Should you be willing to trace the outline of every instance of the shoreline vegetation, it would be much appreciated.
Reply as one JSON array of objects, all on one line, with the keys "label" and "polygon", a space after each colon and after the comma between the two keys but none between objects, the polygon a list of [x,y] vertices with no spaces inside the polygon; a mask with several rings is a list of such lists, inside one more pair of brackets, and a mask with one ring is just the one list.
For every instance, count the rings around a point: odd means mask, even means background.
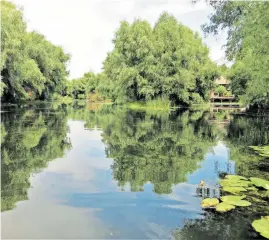
[{"label": "shoreline vegetation", "polygon": [[[24,19],[22,10],[8,1],[2,1],[1,6],[2,21],[1,26],[1,103],[15,103],[31,101],[57,101],[70,104],[73,100],[86,100],[93,103],[100,102],[122,104],[134,109],[145,109],[165,111],[178,107],[205,108],[210,106],[210,95],[213,90],[219,94],[234,94],[236,103],[222,103],[221,106],[249,106],[253,108],[269,108],[269,80],[268,75],[269,57],[269,48],[266,40],[269,33],[265,23],[269,21],[269,2],[263,2],[207,2],[214,8],[214,13],[210,18],[210,22],[202,27],[205,34],[218,34],[222,28],[229,30],[226,46],[227,59],[234,62],[231,67],[224,65],[219,66],[209,58],[209,48],[202,43],[202,39],[198,34],[182,24],[173,16],[165,12],[161,15],[153,27],[147,21],[139,19],[131,23],[122,21],[113,38],[114,49],[108,53],[103,63],[103,71],[99,73],[87,72],[80,78],[70,80],[67,65],[71,57],[62,48],[51,43],[42,35],[34,31],[27,31],[27,24]],[[215,80],[221,77],[226,77],[231,83],[228,90],[221,86],[217,85]]]}]

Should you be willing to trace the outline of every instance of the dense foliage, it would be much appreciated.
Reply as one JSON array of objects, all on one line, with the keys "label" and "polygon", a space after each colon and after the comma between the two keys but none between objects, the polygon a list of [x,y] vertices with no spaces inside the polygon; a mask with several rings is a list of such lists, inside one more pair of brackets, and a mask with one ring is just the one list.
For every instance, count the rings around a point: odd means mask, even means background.
[{"label": "dense foliage", "polygon": [[147,21],[138,20],[131,24],[122,21],[113,41],[114,45],[114,50],[109,53],[104,63],[104,72],[105,76],[100,86],[103,92],[117,102],[136,101],[145,101],[160,98],[168,99],[178,104],[182,104],[199,103],[208,99],[210,89],[214,80],[217,75],[217,69],[215,64],[208,58],[209,49],[203,45],[201,40],[197,33],[193,33],[190,29],[177,22],[176,18],[166,13],[161,15],[153,29]]},{"label": "dense foliage", "polygon": [[68,81],[66,86],[65,95],[69,96],[75,99],[84,99],[88,97],[90,96],[88,95],[95,93],[100,80],[100,74],[96,74],[96,75],[92,72],[87,72],[81,78],[73,79],[72,81]]},{"label": "dense foliage", "polygon": [[[3,101],[12,101],[44,99],[58,99],[63,96],[78,99],[86,99],[90,93],[98,92],[118,103],[133,101],[168,100],[176,104],[188,105],[192,103],[201,103],[208,100],[209,92],[214,86],[214,79],[220,74],[228,75],[232,81],[231,85],[233,93],[246,103],[261,106],[269,105],[269,49],[268,45],[269,33],[268,27],[269,17],[269,3],[265,1],[212,1],[208,1],[215,11],[210,17],[210,23],[203,25],[203,32],[217,34],[220,30],[228,29],[226,52],[228,59],[235,62],[230,70],[224,66],[218,68],[208,57],[209,50],[202,42],[200,37],[185,26],[179,23],[176,18],[166,13],[162,14],[153,27],[146,21],[140,20],[130,23],[123,21],[115,34],[113,51],[108,54],[103,66],[103,72],[95,75],[91,72],[85,73],[83,77],[71,81],[67,81],[68,72],[66,68],[69,57],[61,47],[53,45],[42,35],[36,32],[26,32],[27,27],[22,14],[22,10],[18,9],[11,3],[7,1],[1,1],[1,78],[0,91]],[[218,89],[220,94],[225,94],[222,89]]]},{"label": "dense foliage", "polygon": [[260,106],[264,106],[269,104],[269,47],[268,43],[269,35],[269,30],[268,26],[269,18],[269,2],[265,1],[209,1],[215,11],[210,17],[210,23],[203,26],[205,33],[211,33],[216,34],[224,29],[228,30],[228,37],[226,47],[226,54],[229,60],[234,61],[231,71],[230,76],[232,80],[232,87],[234,94],[241,96],[241,99],[247,103],[249,103]]},{"label": "dense foliage", "polygon": [[69,59],[69,55],[65,54],[62,48],[53,44],[46,40],[44,36],[36,32],[26,32],[26,24],[23,18],[22,11],[18,9],[11,3],[3,0],[1,3],[1,74],[1,91],[2,101],[12,101],[25,100],[46,99],[51,98],[53,93],[57,93],[61,94],[65,87],[67,74],[66,65]]}]

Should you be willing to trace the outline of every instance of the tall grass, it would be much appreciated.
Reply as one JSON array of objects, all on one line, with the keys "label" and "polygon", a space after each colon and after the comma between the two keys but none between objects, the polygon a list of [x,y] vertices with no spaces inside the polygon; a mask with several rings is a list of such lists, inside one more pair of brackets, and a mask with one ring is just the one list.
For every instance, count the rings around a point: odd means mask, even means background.
[{"label": "tall grass", "polygon": [[149,108],[155,109],[166,110],[170,109],[171,107],[171,103],[168,99],[164,98],[157,98],[157,99],[146,102],[146,106]]},{"label": "tall grass", "polygon": [[139,110],[143,110],[152,112],[157,111],[163,111],[170,112],[171,108],[171,104],[169,100],[165,98],[159,98],[145,102],[133,102],[128,104],[128,106],[130,109]]}]

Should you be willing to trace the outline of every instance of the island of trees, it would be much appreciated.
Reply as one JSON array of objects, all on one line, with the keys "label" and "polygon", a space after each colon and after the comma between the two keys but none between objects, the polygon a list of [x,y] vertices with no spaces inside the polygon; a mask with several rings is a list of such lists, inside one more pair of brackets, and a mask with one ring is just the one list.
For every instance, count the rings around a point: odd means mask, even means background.
[{"label": "island of trees", "polygon": [[114,49],[108,53],[103,63],[103,70],[99,73],[88,72],[78,79],[69,79],[67,66],[70,56],[60,46],[56,46],[50,42],[42,35],[36,32],[29,32],[21,10],[8,1],[2,1],[1,6],[1,98],[1,102],[13,102],[37,100],[85,99],[94,96],[94,100],[109,99],[118,104],[123,104],[127,102],[149,102],[168,103],[176,106],[181,105],[201,104],[209,100],[209,91],[215,87],[215,79],[221,75],[230,79],[232,92],[243,103],[261,107],[269,106],[269,49],[268,45],[269,33],[268,25],[269,19],[269,2],[243,1],[238,2],[222,1],[208,1],[214,10],[208,24],[203,25],[204,34],[216,34],[225,29],[229,30],[226,45],[226,59],[233,61],[232,67],[218,66],[209,58],[209,49],[203,44],[200,36],[187,27],[178,22],[176,18],[166,12],[161,15],[153,27],[146,20],[136,20],[132,23],[122,21],[113,39]]}]

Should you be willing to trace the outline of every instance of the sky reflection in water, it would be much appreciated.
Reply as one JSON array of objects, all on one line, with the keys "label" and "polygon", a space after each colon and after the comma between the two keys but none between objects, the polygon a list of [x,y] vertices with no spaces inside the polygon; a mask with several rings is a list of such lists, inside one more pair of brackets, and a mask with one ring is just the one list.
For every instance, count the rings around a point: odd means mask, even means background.
[{"label": "sky reflection in water", "polygon": [[47,168],[31,177],[31,188],[28,193],[29,201],[18,202],[16,209],[2,213],[2,237],[7,238],[74,238],[78,239],[83,238],[160,238],[164,239],[169,237],[173,229],[184,226],[184,220],[202,218],[200,200],[196,195],[196,188],[201,179],[212,186],[218,182],[218,172],[225,171],[234,172],[234,161],[228,161],[229,157],[227,148],[220,142],[214,147],[212,152],[207,153],[204,160],[199,165],[197,170],[187,175],[187,182],[180,183],[172,187],[172,193],[160,195],[153,192],[153,187],[151,183],[145,183],[143,192],[131,192],[129,187],[125,187],[125,191],[121,191],[117,185],[117,181],[113,179],[111,167],[113,160],[106,157],[105,149],[100,130],[88,130],[84,128],[84,122],[69,120],[68,124],[70,128],[69,136],[72,143],[72,149],[63,157],[50,162]]}]

